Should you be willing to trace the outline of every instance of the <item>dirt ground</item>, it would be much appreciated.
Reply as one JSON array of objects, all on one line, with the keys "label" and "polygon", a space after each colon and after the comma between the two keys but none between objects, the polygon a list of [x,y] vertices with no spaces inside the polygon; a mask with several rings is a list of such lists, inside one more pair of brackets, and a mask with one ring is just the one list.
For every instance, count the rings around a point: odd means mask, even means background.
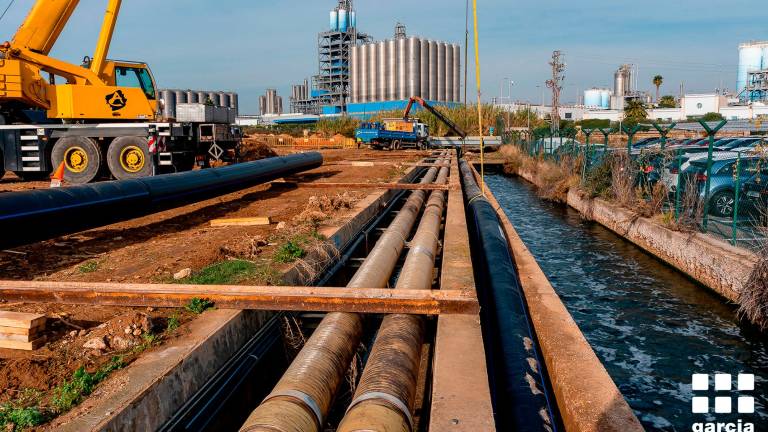
[{"label": "dirt ground", "polygon": [[[280,241],[291,236],[299,225],[307,225],[300,215],[320,211],[320,220],[334,220],[334,214],[344,209],[317,204],[321,202],[342,202],[338,206],[350,205],[373,191],[363,189],[335,190],[307,189],[274,183],[250,188],[214,199],[81,233],[0,252],[0,278],[7,280],[38,280],[141,283],[172,282],[176,273],[188,270],[195,272],[212,264],[233,258],[271,257]],[[182,337],[184,323],[195,317],[190,313],[178,310],[9,303],[0,300],[0,310],[42,313],[48,317],[48,345],[32,353],[0,349],[0,403],[15,399],[28,388],[45,393],[72,376],[73,372],[82,366],[93,371],[117,354],[130,354],[128,361],[166,337],[154,340],[147,346],[147,336],[167,327],[169,319],[177,320],[183,327],[170,337]],[[419,160],[425,154],[417,151],[379,152],[367,150],[325,150],[325,166],[285,179],[290,182],[383,182],[397,180],[409,167],[407,163]],[[243,227],[210,227],[210,220],[220,218],[237,218],[269,215],[272,221],[271,226]],[[47,182],[20,183],[10,173],[0,181],[0,193],[49,187]],[[341,161],[388,161],[393,163],[362,167],[346,165]],[[250,148],[249,154],[262,156],[263,149]]]}]

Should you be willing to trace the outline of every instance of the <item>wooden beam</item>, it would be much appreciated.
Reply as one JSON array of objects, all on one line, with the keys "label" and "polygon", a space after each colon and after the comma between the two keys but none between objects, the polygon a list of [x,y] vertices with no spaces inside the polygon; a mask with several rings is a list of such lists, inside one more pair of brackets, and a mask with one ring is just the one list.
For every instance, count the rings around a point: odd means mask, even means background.
[{"label": "wooden beam", "polygon": [[270,217],[252,217],[248,218],[242,218],[220,219],[215,219],[210,221],[210,225],[213,227],[245,226],[263,226],[270,225],[272,222]]},{"label": "wooden beam", "polygon": [[389,183],[334,183],[328,182],[308,183],[286,182],[273,182],[274,185],[313,189],[349,188],[354,189],[376,189],[399,190],[436,190],[443,191],[450,190],[450,186],[446,185],[432,184]]},{"label": "wooden beam", "polygon": [[479,307],[475,293],[471,291],[442,291],[338,288],[295,286],[238,286],[94,283],[33,281],[0,281],[0,298],[12,301],[47,303],[140,307],[184,307],[192,298],[206,298],[221,308],[263,310],[306,311],[432,315],[449,314],[478,314]]}]

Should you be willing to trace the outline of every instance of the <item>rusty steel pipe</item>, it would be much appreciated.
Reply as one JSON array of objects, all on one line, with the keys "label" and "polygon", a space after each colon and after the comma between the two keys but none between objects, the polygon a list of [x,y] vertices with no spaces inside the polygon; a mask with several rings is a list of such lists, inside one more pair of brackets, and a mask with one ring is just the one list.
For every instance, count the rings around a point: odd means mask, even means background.
[{"label": "rusty steel pipe", "polygon": [[[323,428],[334,398],[345,373],[348,369],[362,337],[363,329],[362,315],[353,313],[330,313],[324,318],[271,393],[251,414],[241,428],[240,432],[316,432]],[[378,241],[369,255],[348,284],[348,288],[370,287],[385,288],[425,200],[427,191],[413,191],[393,222]],[[427,171],[420,184],[431,184],[439,171],[433,167]]]},{"label": "rusty steel pipe", "polygon": [[[414,426],[413,416],[421,357],[426,328],[426,319],[417,315],[391,314],[384,318],[361,379],[347,413],[338,428],[338,432],[384,431],[391,432],[413,432]],[[446,194],[442,191],[436,191],[431,194],[416,233],[410,243],[410,249],[395,289],[428,290],[432,288],[434,263],[440,246],[439,241],[443,216],[446,204]],[[435,184],[446,184],[448,168],[442,168]]]}]

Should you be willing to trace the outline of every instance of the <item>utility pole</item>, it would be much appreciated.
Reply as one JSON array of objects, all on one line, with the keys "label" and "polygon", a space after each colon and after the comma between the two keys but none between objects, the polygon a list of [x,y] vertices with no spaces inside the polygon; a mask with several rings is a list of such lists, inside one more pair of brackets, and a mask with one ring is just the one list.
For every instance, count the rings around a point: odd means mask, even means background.
[{"label": "utility pole", "polygon": [[564,73],[566,65],[563,62],[563,55],[561,51],[557,50],[553,52],[552,59],[549,64],[552,68],[552,78],[546,82],[548,88],[552,89],[552,110],[550,115],[552,135],[559,133],[559,129],[560,117],[559,113],[560,97],[565,77]]},{"label": "utility pole", "polygon": [[468,55],[469,31],[469,0],[466,0],[466,15],[465,38],[464,55],[465,59],[464,64],[464,105],[466,109],[467,105],[468,79],[468,62],[469,64]]}]

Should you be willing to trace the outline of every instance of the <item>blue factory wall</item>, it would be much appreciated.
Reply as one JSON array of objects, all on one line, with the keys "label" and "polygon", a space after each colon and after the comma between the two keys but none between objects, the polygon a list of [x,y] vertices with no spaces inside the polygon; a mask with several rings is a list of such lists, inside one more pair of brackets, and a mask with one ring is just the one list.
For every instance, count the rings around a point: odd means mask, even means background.
[{"label": "blue factory wall", "polygon": [[[378,113],[384,111],[400,110],[404,111],[408,104],[409,100],[396,100],[392,101],[369,102],[361,103],[347,104],[347,114],[353,117],[365,120]],[[451,102],[426,101],[433,106],[445,106],[450,108],[460,106],[461,103]],[[416,103],[413,108],[414,112],[423,109]]]}]

